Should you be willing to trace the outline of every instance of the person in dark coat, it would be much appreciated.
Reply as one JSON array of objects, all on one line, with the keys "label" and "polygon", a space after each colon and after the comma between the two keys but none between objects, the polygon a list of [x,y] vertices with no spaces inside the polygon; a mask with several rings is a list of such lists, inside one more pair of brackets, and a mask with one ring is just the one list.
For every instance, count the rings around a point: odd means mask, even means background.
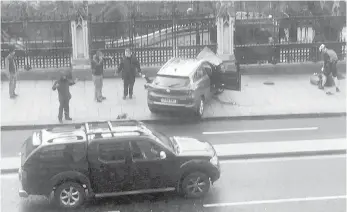
[{"label": "person in dark coat", "polygon": [[141,73],[141,70],[140,65],[136,57],[132,54],[130,49],[129,48],[125,49],[125,55],[120,64],[118,70],[115,74],[119,74],[121,72],[122,72],[122,76],[124,88],[123,99],[126,99],[129,93],[129,98],[132,99],[133,93],[133,87],[135,82],[136,74],[137,74],[136,70],[136,68],[139,73]]},{"label": "person in dark coat", "polygon": [[61,73],[61,76],[59,80],[55,81],[54,86],[53,84],[52,90],[58,90],[59,100],[60,105],[59,108],[58,119],[61,124],[62,122],[63,111],[64,111],[65,119],[66,120],[72,120],[69,113],[69,103],[71,98],[71,94],[69,88],[70,86],[75,84],[78,80],[77,78],[74,82],[71,78],[72,78],[69,73],[65,72],[66,73]]},{"label": "person in dark coat", "polygon": [[17,64],[15,58],[15,48],[14,46],[10,46],[10,50],[9,55],[5,58],[5,62],[6,70],[8,71],[9,83],[9,90],[10,98],[13,99],[17,97],[18,96],[15,92],[17,81],[18,70],[17,69]]}]

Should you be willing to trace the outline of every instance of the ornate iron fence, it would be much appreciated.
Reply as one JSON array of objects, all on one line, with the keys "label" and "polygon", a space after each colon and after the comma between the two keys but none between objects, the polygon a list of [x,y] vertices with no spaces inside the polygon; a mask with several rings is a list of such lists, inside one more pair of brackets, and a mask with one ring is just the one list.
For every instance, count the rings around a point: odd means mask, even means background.
[{"label": "ornate iron fence", "polygon": [[4,14],[1,17],[1,28],[2,32],[1,39],[1,69],[5,68],[5,58],[8,54],[10,44],[16,46],[16,57],[19,68],[24,68],[28,69],[33,68],[50,68],[69,67],[71,62],[72,47],[69,16],[57,15],[54,13],[49,16],[43,15],[36,17],[23,16],[16,20],[8,20],[10,16]]},{"label": "ornate iron fence", "polygon": [[112,68],[117,66],[123,56],[125,48],[129,47],[134,51],[142,66],[159,66],[163,64],[173,56],[185,57],[190,58],[195,57],[206,45],[216,52],[216,40],[215,17],[207,15],[202,15],[193,17],[177,12],[169,15],[152,16],[137,14],[132,14],[128,20],[116,21],[107,21],[102,17],[98,19],[90,16],[89,19],[90,27],[91,49],[90,54],[94,55],[97,49],[101,49],[104,53],[110,59],[105,61],[104,68]]},{"label": "ornate iron fence", "polygon": [[262,15],[257,16],[253,16],[246,13],[246,18],[237,18],[235,24],[235,53],[236,57],[241,64],[273,63],[289,63],[306,62],[310,61],[315,62],[321,59],[318,49],[323,42],[327,47],[335,50],[341,60],[346,57],[346,32],[342,30],[346,30],[346,16],[302,16],[271,18],[273,17],[258,17]]}]

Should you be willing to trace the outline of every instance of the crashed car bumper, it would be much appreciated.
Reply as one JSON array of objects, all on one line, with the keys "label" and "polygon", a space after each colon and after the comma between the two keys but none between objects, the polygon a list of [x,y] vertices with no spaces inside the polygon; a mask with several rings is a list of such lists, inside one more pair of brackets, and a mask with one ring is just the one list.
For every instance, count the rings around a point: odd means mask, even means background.
[{"label": "crashed car bumper", "polygon": [[153,109],[163,111],[173,111],[188,110],[192,110],[196,108],[198,106],[195,103],[191,104],[174,104],[151,101],[148,101],[148,106]]}]

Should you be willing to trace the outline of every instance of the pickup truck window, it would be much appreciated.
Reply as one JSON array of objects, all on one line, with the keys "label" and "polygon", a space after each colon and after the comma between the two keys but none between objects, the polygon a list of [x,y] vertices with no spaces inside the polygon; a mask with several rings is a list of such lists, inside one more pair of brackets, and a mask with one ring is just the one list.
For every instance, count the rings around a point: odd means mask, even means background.
[{"label": "pickup truck window", "polygon": [[99,159],[106,162],[119,162],[124,161],[125,163],[125,160],[127,152],[126,144],[123,142],[118,142],[116,143],[100,144],[98,145],[98,149]]},{"label": "pickup truck window", "polygon": [[65,161],[69,159],[71,159],[72,155],[70,154],[69,153],[67,146],[68,145],[62,144],[58,145],[55,145],[44,147],[40,150],[39,157],[42,161]]},{"label": "pickup truck window", "polygon": [[80,161],[85,158],[86,154],[86,147],[84,143],[76,143],[78,144],[73,144],[72,153],[73,158],[74,162],[76,162]]},{"label": "pickup truck window", "polygon": [[134,160],[155,160],[160,158],[160,147],[151,142],[150,142],[146,140],[143,140],[139,141],[132,141],[131,143],[132,151],[132,155]]}]

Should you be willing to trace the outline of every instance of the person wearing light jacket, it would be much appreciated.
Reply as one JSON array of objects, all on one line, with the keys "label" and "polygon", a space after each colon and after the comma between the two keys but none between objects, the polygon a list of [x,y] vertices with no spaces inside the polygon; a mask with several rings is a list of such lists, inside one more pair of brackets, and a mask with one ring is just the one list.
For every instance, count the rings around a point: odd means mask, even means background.
[{"label": "person wearing light jacket", "polygon": [[95,101],[100,102],[101,102],[107,98],[102,95],[103,81],[103,77],[104,73],[103,64],[104,60],[102,52],[99,49],[93,57],[91,61],[92,75],[95,88],[94,95],[94,97]]}]

